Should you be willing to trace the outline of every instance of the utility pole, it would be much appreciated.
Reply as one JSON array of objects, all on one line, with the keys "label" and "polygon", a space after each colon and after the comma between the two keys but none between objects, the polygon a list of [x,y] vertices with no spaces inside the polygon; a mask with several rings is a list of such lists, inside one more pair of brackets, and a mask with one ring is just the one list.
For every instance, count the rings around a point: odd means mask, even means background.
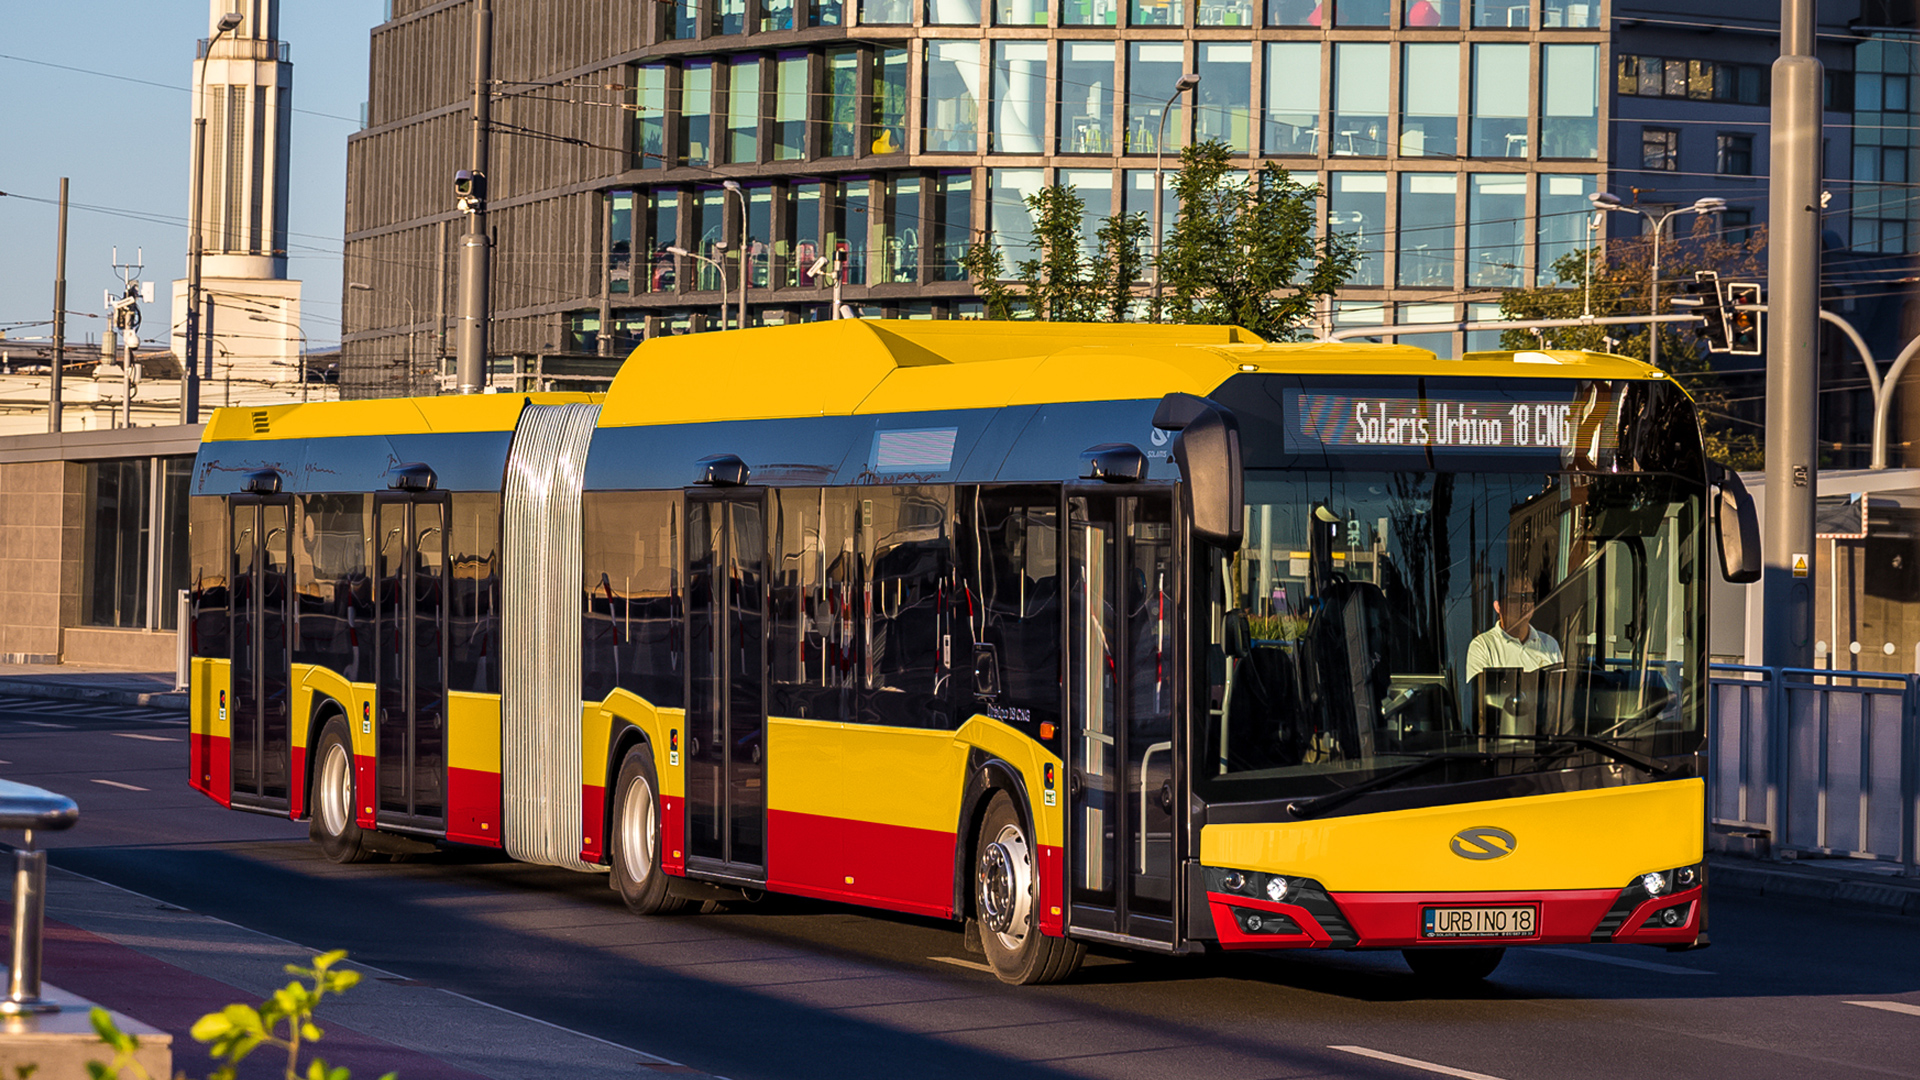
[{"label": "utility pole", "polygon": [[240,27],[245,18],[240,12],[230,11],[218,20],[196,72],[193,112],[194,128],[190,193],[186,309],[184,324],[180,424],[189,425],[199,422],[200,358],[204,347],[208,376],[212,371],[211,297],[206,299],[209,312],[205,328],[201,322],[203,240],[201,231],[206,139],[206,110],[205,89],[206,71],[213,61],[215,48],[224,36]]},{"label": "utility pole", "polygon": [[1815,54],[1816,0],[1781,0],[1781,51],[1772,69],[1768,300],[1772,322],[1766,377],[1766,493],[1762,551],[1764,565],[1762,663],[1768,666],[1811,666],[1816,546],[1814,517],[1817,489],[1817,437],[1820,225],[1819,221],[1823,67]]},{"label": "utility pole", "polygon": [[488,347],[490,280],[490,254],[485,211],[490,115],[492,13],[491,0],[475,0],[471,136],[469,169],[456,173],[455,192],[460,209],[467,215],[467,227],[461,245],[457,353],[457,384],[459,394],[481,393],[485,379]]},{"label": "utility pole", "polygon": [[54,290],[53,352],[50,365],[49,432],[58,434],[62,431],[63,413],[62,386],[65,339],[67,222],[68,218],[68,178],[62,176],[59,187],[59,206],[57,240],[56,275]]}]

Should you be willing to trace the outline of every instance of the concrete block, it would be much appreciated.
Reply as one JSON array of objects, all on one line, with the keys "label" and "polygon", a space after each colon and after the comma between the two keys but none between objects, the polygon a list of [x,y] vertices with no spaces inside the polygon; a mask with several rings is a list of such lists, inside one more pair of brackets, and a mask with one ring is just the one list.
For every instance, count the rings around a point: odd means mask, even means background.
[{"label": "concrete block", "polygon": [[[60,1006],[60,1012],[13,1018],[0,1022],[0,1072],[11,1077],[20,1066],[37,1065],[35,1076],[49,1078],[86,1077],[88,1061],[111,1062],[112,1054],[94,1032],[89,1015],[94,1003],[43,983],[42,998]],[[111,1014],[121,1030],[138,1037],[141,1045],[136,1058],[151,1077],[172,1077],[171,1035],[118,1013]]]}]

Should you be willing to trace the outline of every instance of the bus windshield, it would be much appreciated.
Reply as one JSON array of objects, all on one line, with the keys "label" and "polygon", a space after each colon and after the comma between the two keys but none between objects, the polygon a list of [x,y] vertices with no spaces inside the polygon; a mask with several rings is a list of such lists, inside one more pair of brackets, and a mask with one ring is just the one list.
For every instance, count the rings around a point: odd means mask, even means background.
[{"label": "bus windshield", "polygon": [[1313,796],[1343,791],[1424,762],[1405,782],[1425,785],[1606,763],[1653,771],[1661,757],[1695,753],[1701,744],[1705,558],[1700,541],[1703,491],[1699,483],[1659,473],[1279,470],[1249,470],[1245,540],[1237,552],[1211,551],[1203,582],[1210,626],[1205,733],[1196,764],[1203,795],[1220,800]]}]

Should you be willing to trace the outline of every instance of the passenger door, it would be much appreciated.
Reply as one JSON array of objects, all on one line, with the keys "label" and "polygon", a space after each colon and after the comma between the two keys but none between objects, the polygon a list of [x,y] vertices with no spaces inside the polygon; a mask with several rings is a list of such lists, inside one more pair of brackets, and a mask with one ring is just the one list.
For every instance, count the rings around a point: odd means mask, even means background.
[{"label": "passenger door", "polygon": [[1069,878],[1070,927],[1086,936],[1147,944],[1172,945],[1177,913],[1177,760],[1185,751],[1177,746],[1174,678],[1176,671],[1174,536],[1171,498],[1164,490],[1117,496],[1110,488],[1069,492]]},{"label": "passenger door", "polygon": [[290,499],[280,496],[234,496],[230,503],[232,601],[229,614],[232,647],[230,733],[232,801],[238,805],[275,809],[288,808],[291,740],[291,681],[290,664],[291,592]]},{"label": "passenger door", "polygon": [[766,727],[766,518],[764,493],[687,493],[687,655],[688,660],[686,814],[688,870],[710,877],[762,884],[766,877],[765,731]]},{"label": "passenger door", "polygon": [[377,497],[375,508],[376,527],[375,676],[377,822],[406,831],[441,833],[445,831],[445,774],[447,699],[447,500],[443,494]]}]

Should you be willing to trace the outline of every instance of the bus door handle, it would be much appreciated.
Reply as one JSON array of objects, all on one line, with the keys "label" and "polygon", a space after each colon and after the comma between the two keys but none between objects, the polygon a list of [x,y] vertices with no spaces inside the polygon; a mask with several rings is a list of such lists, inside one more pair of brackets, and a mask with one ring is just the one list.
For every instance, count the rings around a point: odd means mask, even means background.
[{"label": "bus door handle", "polygon": [[[1148,802],[1148,775],[1151,758],[1159,751],[1171,751],[1171,740],[1149,745],[1143,754],[1140,770],[1140,815],[1136,825],[1139,837],[1139,871],[1144,872],[1147,867],[1147,832],[1145,826],[1146,811]],[[1161,802],[1170,812],[1171,792],[1170,788],[1163,786]]]}]

